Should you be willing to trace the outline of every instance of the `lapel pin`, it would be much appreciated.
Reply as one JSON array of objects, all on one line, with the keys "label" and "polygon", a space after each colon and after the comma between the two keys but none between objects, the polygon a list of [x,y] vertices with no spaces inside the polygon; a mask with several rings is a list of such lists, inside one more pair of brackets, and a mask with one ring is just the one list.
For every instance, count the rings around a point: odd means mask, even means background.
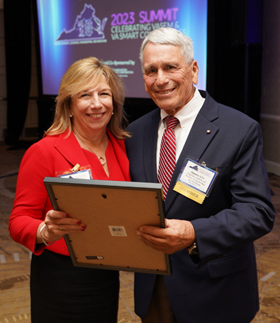
[{"label": "lapel pin", "polygon": [[208,129],[206,132],[208,134],[212,133],[210,132],[212,131]]}]

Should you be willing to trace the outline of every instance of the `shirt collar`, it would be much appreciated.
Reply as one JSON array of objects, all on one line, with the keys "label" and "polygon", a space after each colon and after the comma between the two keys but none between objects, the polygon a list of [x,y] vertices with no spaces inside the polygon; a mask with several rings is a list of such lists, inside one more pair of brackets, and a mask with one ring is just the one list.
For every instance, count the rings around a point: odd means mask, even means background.
[{"label": "shirt collar", "polygon": [[[175,114],[175,116],[179,121],[179,127],[184,128],[187,123],[192,119],[196,118],[197,115],[205,100],[195,86],[195,90],[193,98],[180,110]],[[165,110],[161,109],[161,117],[160,128],[164,128],[165,126],[164,121],[163,123],[164,118],[168,115]]]}]

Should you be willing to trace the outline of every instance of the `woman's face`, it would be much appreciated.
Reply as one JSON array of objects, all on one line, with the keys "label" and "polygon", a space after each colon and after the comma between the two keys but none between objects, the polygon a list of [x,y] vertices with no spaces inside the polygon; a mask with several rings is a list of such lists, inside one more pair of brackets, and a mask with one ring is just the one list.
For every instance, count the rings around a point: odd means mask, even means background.
[{"label": "woman's face", "polygon": [[80,135],[87,136],[91,136],[97,133],[101,133],[106,131],[107,124],[108,124],[111,118],[113,110],[113,102],[112,93],[104,75],[103,75],[100,81],[97,86],[93,88],[89,88],[79,93],[72,98],[71,109],[71,113],[73,116],[73,131],[77,130]]}]

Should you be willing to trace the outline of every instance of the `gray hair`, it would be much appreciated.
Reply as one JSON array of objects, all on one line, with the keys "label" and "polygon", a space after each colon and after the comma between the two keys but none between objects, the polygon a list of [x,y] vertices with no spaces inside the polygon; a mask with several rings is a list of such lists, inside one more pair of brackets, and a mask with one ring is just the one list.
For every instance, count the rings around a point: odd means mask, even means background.
[{"label": "gray hair", "polygon": [[143,41],[140,50],[140,55],[139,55],[142,67],[143,69],[143,52],[147,44],[150,42],[154,44],[159,44],[172,45],[181,47],[182,54],[185,58],[189,66],[194,59],[193,40],[181,32],[173,28],[167,27],[163,27],[154,30],[149,33]]}]

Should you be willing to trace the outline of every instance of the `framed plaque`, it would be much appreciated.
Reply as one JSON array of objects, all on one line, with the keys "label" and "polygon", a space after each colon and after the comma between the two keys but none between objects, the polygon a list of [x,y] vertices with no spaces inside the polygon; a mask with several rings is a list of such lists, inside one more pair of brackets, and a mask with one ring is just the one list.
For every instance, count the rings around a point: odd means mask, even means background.
[{"label": "framed plaque", "polygon": [[149,225],[161,227],[165,227],[163,202],[161,188],[161,184],[157,183],[128,182],[62,178],[47,177],[43,180],[54,209],[64,211],[71,217],[81,220],[87,227],[85,231],[69,234],[64,236],[73,264],[77,266],[116,270],[167,275],[171,275],[170,260],[168,255],[150,248],[137,238],[136,231],[141,225]]}]

